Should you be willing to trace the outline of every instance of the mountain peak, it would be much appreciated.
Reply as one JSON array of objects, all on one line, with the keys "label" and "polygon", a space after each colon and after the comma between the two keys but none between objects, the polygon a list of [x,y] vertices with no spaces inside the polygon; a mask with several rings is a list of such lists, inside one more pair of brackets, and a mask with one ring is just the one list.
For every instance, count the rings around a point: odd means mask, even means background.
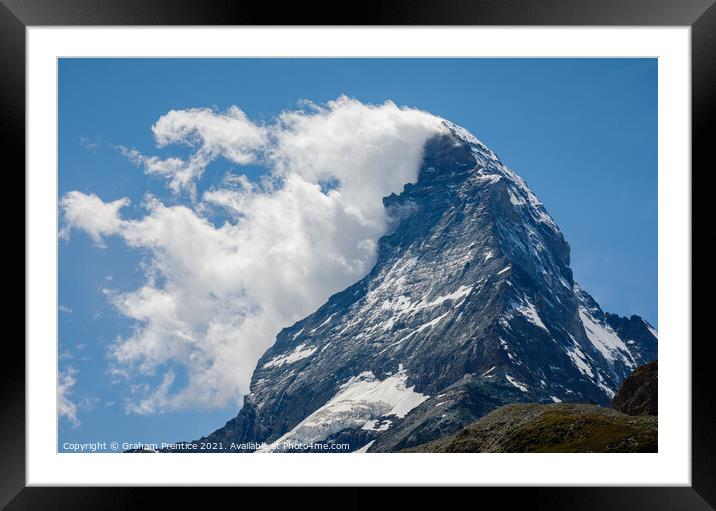
[{"label": "mountain peak", "polygon": [[251,382],[251,392],[238,416],[206,439],[216,443],[267,442],[269,450],[283,450],[284,446],[344,441],[354,449],[402,449],[455,431],[502,404],[523,401],[609,403],[620,384],[633,368],[656,357],[656,333],[647,323],[605,315],[593,299],[574,282],[569,264],[570,249],[559,228],[522,178],[504,165],[491,150],[466,130],[446,121],[446,132],[427,141],[417,183],[406,184],[401,194],[385,197],[384,204],[392,224],[391,232],[379,239],[376,264],[362,280],[331,297],[319,310],[280,332],[274,344],[259,361]]}]

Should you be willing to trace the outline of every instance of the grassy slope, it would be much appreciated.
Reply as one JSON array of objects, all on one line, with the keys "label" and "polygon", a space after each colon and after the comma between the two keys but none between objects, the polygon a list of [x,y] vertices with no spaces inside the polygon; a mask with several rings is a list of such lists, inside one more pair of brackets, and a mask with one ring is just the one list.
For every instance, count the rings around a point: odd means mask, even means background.
[{"label": "grassy slope", "polygon": [[503,406],[468,426],[457,434],[437,440],[406,450],[406,452],[656,452],[658,447],[657,416],[629,416],[614,410],[593,405],[560,403],[556,404],[516,404]]}]

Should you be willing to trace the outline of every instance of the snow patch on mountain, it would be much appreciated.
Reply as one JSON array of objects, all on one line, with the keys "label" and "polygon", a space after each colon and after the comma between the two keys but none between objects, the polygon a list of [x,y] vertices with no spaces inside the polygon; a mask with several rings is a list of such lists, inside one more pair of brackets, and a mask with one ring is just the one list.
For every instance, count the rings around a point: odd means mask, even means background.
[{"label": "snow patch on mountain", "polygon": [[605,359],[613,363],[619,358],[623,359],[624,363],[630,367],[635,365],[632,359],[628,347],[612,328],[597,321],[585,307],[579,307],[579,315],[588,338],[596,349],[600,352]]},{"label": "snow patch on mountain", "polygon": [[589,362],[583,352],[577,346],[572,350],[567,350],[567,353],[570,358],[579,371],[584,375],[593,378],[594,374]]},{"label": "snow patch on mountain", "polygon": [[410,315],[422,310],[431,309],[441,306],[446,302],[451,301],[458,305],[457,300],[466,297],[473,290],[472,286],[460,286],[458,289],[451,293],[439,296],[431,300],[423,299],[417,302],[412,302],[408,296],[400,295],[394,298],[385,300],[381,305],[381,309],[391,312],[395,312],[397,317],[404,315]]},{"label": "snow patch on mountain", "polygon": [[379,420],[377,419],[373,420],[366,421],[361,429],[368,431],[376,431],[380,432],[389,429],[393,422],[392,420]]},{"label": "snow patch on mountain", "polygon": [[353,452],[355,453],[363,453],[367,452],[370,447],[375,443],[375,440],[372,440],[369,442],[364,446]]},{"label": "snow patch on mountain", "polygon": [[315,347],[311,348],[307,348],[303,343],[294,349],[290,354],[275,357],[263,365],[264,368],[279,367],[285,364],[291,364],[303,359],[310,357],[316,351]]},{"label": "snow patch on mountain", "polygon": [[438,324],[450,314],[450,310],[449,312],[444,313],[430,321],[419,326],[415,332],[415,333],[419,333]]},{"label": "snow patch on mountain", "polygon": [[523,392],[528,392],[528,387],[513,377],[509,375],[505,375],[506,378],[509,382],[511,384]]},{"label": "snow patch on mountain", "polygon": [[[522,316],[529,322],[549,333],[549,331],[542,320],[533,304],[526,296],[521,303],[514,304],[512,310]],[[512,319],[512,314],[508,313],[507,318]]]},{"label": "snow patch on mountain", "polygon": [[414,391],[414,387],[407,387],[406,383],[408,376],[401,364],[398,372],[383,380],[378,380],[371,371],[366,371],[350,379],[340,387],[340,391],[331,399],[288,432],[269,445],[261,449],[261,452],[275,452],[284,450],[287,444],[309,444],[319,442],[340,431],[350,428],[374,428],[376,418],[392,415],[401,418],[414,408],[430,397]]}]

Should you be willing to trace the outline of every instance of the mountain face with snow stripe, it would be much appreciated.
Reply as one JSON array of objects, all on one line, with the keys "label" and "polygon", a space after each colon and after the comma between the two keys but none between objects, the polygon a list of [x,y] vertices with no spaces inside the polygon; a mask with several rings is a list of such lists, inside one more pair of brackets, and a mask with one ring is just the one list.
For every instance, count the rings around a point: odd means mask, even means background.
[{"label": "mountain face with snow stripe", "polygon": [[268,451],[282,451],[297,445],[331,442],[349,443],[353,451],[397,450],[453,433],[502,404],[514,402],[594,402],[608,406],[623,380],[634,368],[657,357],[656,330],[638,316],[626,318],[604,313],[596,302],[574,282],[569,264],[570,248],[553,219],[519,176],[502,164],[495,154],[463,129],[446,122],[447,132],[427,142],[418,181],[383,200],[394,225],[393,231],[379,240],[376,264],[365,278],[333,296],[316,312],[280,332],[275,343],[260,360],[252,378],[251,389],[238,416],[201,441],[230,443],[266,442]]}]

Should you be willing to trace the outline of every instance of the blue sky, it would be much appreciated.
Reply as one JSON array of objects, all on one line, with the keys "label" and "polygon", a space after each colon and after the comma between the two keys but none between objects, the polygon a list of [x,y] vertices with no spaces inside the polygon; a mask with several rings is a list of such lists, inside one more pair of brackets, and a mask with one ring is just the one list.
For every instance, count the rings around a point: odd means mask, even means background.
[{"label": "blue sky", "polygon": [[[59,66],[59,197],[72,190],[94,194],[106,201],[128,197],[132,204],[122,210],[125,217],[138,219],[143,213],[140,203],[148,191],[167,203],[177,203],[160,178],[146,176],[113,147],[118,144],[147,153],[158,153],[150,128],[161,116],[174,109],[209,107],[222,111],[235,104],[254,121],[269,121],[282,111],[296,109],[302,99],[323,103],[344,94],[365,103],[383,103],[386,99],[443,117],[470,130],[526,180],[560,227],[572,248],[572,266],[576,279],[609,312],[640,315],[657,325],[657,62],[653,59],[426,59],[383,60],[285,59],[197,60],[171,59],[61,59]],[[103,289],[121,293],[134,290],[144,282],[146,253],[109,236],[101,249],[87,235],[74,230],[69,241],[59,243],[59,303],[73,311],[59,313],[60,366],[76,369],[72,398],[78,407],[79,426],[60,421],[60,441],[114,440],[145,442],[194,439],[219,427],[238,412],[236,404],[209,411],[173,411],[147,415],[127,414],[122,403],[129,383],[114,383],[108,371],[107,350],[117,338],[131,335],[134,326],[109,303]],[[219,181],[229,165],[219,161],[212,163],[198,185],[200,193]],[[264,169],[249,165],[240,171],[256,178]]]}]

